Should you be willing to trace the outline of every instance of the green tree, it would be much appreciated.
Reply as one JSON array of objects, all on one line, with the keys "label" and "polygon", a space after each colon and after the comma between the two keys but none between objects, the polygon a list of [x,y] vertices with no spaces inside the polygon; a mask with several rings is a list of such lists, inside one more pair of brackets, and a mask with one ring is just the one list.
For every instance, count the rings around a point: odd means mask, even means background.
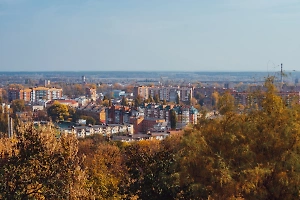
[{"label": "green tree", "polygon": [[187,106],[188,105],[192,105],[192,97],[190,93],[188,96]]},{"label": "green tree", "polygon": [[172,109],[170,112],[170,117],[171,129],[176,129],[177,121],[177,116],[175,110]]},{"label": "green tree", "polygon": [[95,125],[96,123],[96,121],[93,117],[89,116],[81,116],[79,117],[86,120],[86,125],[90,125],[88,124]]},{"label": "green tree", "polygon": [[52,120],[57,122],[57,121],[66,119],[69,115],[69,109],[67,105],[61,104],[57,102],[54,102],[52,106],[50,106],[47,110],[48,115],[52,118]]},{"label": "green tree", "polygon": [[176,104],[180,104],[180,98],[179,94],[177,94],[176,99]]},{"label": "green tree", "polygon": [[126,106],[128,105],[128,100],[124,95],[122,98],[121,105]]},{"label": "green tree", "polygon": [[8,115],[9,109],[5,106],[0,105],[0,139],[2,135],[3,137],[7,135],[8,131]]},{"label": "green tree", "polygon": [[141,96],[137,96],[134,100],[134,103],[135,107],[139,107],[142,103],[143,101]]}]

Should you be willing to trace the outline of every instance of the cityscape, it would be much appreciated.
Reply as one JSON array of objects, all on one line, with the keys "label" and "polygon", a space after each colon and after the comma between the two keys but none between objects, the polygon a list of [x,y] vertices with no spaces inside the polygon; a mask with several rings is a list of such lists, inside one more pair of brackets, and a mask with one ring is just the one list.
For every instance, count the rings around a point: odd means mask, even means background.
[{"label": "cityscape", "polygon": [[132,0],[113,1],[107,0],[0,0],[0,200],[255,200],[292,200],[300,198],[300,97],[299,38],[300,2],[293,0],[262,1],[256,0],[205,1],[155,0],[148,1]]},{"label": "cityscape", "polygon": [[[203,111],[217,113],[217,99],[216,94],[221,95],[227,92],[234,98],[234,103],[236,107],[250,108],[254,104],[253,95],[254,91],[262,90],[265,80],[271,74],[260,72],[229,72],[225,73],[203,72],[62,72],[2,72],[1,78],[2,86],[2,100],[3,106],[13,107],[17,102],[22,109],[12,111],[21,119],[25,116],[24,121],[34,121],[41,124],[39,118],[44,112],[43,121],[52,121],[57,125],[61,132],[75,133],[79,137],[84,137],[96,133],[100,133],[105,136],[119,140],[130,140],[150,137],[151,133],[157,137],[164,137],[171,131],[171,112],[175,111],[177,120],[175,130],[181,130],[189,124],[197,124],[197,120]],[[300,100],[300,86],[297,71],[292,75],[283,76],[282,73],[274,73],[276,80],[280,85],[278,93],[287,104]],[[45,111],[57,103],[71,107],[75,113],[71,118],[51,119],[51,115]],[[92,124],[88,123],[84,118],[92,119]],[[83,73],[87,75],[78,75]]]}]

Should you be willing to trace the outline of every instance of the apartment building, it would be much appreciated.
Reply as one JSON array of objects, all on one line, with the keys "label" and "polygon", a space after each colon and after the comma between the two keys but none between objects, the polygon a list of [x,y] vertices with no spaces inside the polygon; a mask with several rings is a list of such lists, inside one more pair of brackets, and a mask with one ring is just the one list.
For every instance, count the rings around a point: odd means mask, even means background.
[{"label": "apartment building", "polygon": [[32,88],[31,93],[31,102],[37,102],[41,100],[47,100],[58,99],[62,97],[62,89],[55,88],[39,87],[34,87],[36,88]]},{"label": "apartment building", "polygon": [[186,126],[188,124],[196,124],[197,122],[198,115],[199,113],[197,109],[192,106],[176,106],[172,109],[175,111],[177,118],[177,123],[180,127],[179,128]]},{"label": "apartment building", "polygon": [[134,87],[134,92],[133,90],[134,96],[135,98],[139,96],[143,98],[144,99],[148,99],[149,95],[149,87],[147,86],[137,86],[139,87]]},{"label": "apartment building", "polygon": [[111,107],[107,107],[105,110],[106,114],[106,123],[109,124],[119,124],[128,123],[130,122],[131,112],[131,108],[127,106],[113,105]]},{"label": "apartment building", "polygon": [[[264,92],[257,93],[247,92],[240,92],[232,91],[231,94],[234,98],[236,107],[238,105],[242,105],[248,107],[252,107],[250,106],[257,105],[259,108],[261,105],[262,101],[264,98]],[[300,103],[300,92],[285,92],[282,91],[277,93],[277,95],[281,97],[287,106],[291,105],[292,102],[299,103]]]},{"label": "apartment building", "polygon": [[160,88],[158,87],[149,87],[149,95],[152,95],[150,96],[155,97],[156,95],[160,95]]},{"label": "apartment building", "polygon": [[54,88],[50,88],[48,91],[48,100],[57,99],[63,98],[62,97],[62,89]]},{"label": "apartment building", "polygon": [[85,90],[86,94],[86,97],[92,99],[94,101],[96,101],[96,89],[92,88],[88,88],[88,86]]},{"label": "apartment building", "polygon": [[16,99],[22,99],[26,102],[37,102],[41,100],[47,100],[60,99],[62,96],[62,89],[54,88],[38,87],[34,87],[36,88],[19,89],[11,88],[8,91],[8,99],[10,102]]},{"label": "apartment building", "polygon": [[169,102],[176,102],[177,96],[179,96],[180,100],[181,101],[186,102],[191,100],[193,96],[193,92],[194,88],[192,87],[171,87],[173,86],[167,87],[154,87],[140,86],[134,88],[134,95],[135,97],[140,96],[145,99],[147,99],[149,96],[150,94],[153,98],[157,93],[159,95],[159,99],[162,101],[165,100]]},{"label": "apartment building", "polygon": [[189,87],[182,87],[178,89],[179,91],[179,96],[181,101],[186,102],[191,101],[191,100],[193,96],[193,89],[195,88]]},{"label": "apartment building", "polygon": [[92,102],[88,104],[88,105],[77,108],[76,112],[77,111],[79,115],[84,115],[93,117],[96,121],[96,123],[106,123],[106,108],[102,106],[96,104]]}]

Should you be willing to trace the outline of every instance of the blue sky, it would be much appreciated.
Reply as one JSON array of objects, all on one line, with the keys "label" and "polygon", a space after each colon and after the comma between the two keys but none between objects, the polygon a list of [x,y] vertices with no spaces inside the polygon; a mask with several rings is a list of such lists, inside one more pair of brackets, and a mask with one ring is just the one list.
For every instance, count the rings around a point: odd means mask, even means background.
[{"label": "blue sky", "polygon": [[284,70],[300,70],[300,0],[151,0],[0,0],[0,71],[79,71],[94,70],[101,71],[128,70],[197,71],[278,71],[280,63],[284,64]]}]

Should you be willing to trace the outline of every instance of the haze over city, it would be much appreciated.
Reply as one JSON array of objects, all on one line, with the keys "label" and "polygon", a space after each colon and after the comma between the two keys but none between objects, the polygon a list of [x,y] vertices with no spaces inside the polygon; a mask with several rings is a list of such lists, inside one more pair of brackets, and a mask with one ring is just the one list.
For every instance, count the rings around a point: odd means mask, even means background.
[{"label": "haze over city", "polygon": [[0,0],[0,71],[119,71],[207,71],[280,71],[280,63],[284,63],[284,70],[297,70],[299,65],[300,5],[299,1],[293,0],[241,0],[183,1],[159,0],[147,1],[130,0],[126,1],[66,0],[41,1],[37,0]]}]

